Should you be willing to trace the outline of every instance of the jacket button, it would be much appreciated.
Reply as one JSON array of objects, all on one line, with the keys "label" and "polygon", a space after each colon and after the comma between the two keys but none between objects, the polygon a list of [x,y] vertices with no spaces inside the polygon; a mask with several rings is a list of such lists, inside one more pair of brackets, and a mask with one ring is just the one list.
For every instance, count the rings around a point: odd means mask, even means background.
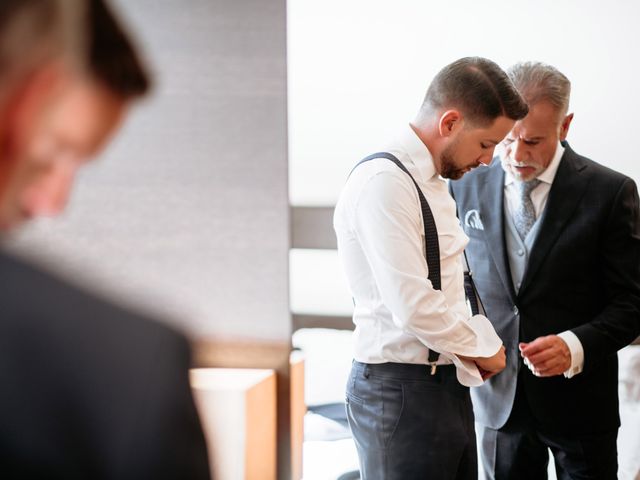
[{"label": "jacket button", "polygon": [[519,315],[519,310],[517,306],[515,305],[514,305],[512,310],[515,316]]}]

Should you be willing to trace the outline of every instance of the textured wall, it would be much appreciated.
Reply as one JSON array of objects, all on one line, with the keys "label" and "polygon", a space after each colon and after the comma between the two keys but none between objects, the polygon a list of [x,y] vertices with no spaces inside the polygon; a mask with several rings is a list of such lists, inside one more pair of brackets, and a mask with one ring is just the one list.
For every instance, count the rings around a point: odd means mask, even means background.
[{"label": "textured wall", "polygon": [[119,0],[114,2],[141,44],[158,79],[153,97],[135,110],[121,134],[96,165],[83,173],[66,215],[61,220],[40,222],[17,237],[15,247],[41,256],[60,269],[107,292],[166,313],[198,337],[213,337],[289,341],[288,276],[289,221],[287,184],[286,27],[285,1],[241,0]]}]

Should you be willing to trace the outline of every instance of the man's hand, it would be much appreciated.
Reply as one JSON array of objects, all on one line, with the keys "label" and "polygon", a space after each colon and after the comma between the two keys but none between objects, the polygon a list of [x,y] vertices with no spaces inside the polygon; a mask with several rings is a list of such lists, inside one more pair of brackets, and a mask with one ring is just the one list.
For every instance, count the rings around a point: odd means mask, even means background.
[{"label": "man's hand", "polygon": [[461,358],[475,363],[481,375],[483,380],[487,380],[501,371],[506,367],[506,355],[504,346],[501,346],[497,353],[490,357],[470,357],[458,356]]},{"label": "man's hand", "polygon": [[536,376],[541,377],[547,377],[561,375],[571,367],[571,353],[566,343],[558,335],[548,335],[550,336],[540,337],[529,343],[520,343],[519,348],[525,363]]}]

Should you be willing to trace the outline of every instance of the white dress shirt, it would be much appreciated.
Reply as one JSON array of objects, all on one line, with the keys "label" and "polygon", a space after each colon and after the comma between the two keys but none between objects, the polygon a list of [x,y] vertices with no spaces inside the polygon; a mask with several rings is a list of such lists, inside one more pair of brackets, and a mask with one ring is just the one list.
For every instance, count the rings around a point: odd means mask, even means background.
[{"label": "white dress shirt", "polygon": [[[536,220],[541,216],[545,209],[549,193],[565,149],[559,142],[553,158],[549,165],[537,178],[541,182],[531,193],[531,198],[535,212]],[[584,362],[584,353],[582,345],[577,336],[572,331],[566,331],[558,334],[565,342],[568,346],[571,353],[571,367],[563,373],[566,378],[570,378],[582,371]],[[511,173],[505,168],[505,182],[504,187],[505,205],[510,215],[517,210],[519,202],[519,193],[515,183],[516,181]]]},{"label": "white dress shirt", "polygon": [[458,379],[463,385],[476,386],[483,382],[474,363],[462,360],[457,355],[476,357],[490,357],[498,351],[502,342],[485,316],[478,315],[471,317],[464,295],[461,254],[468,241],[456,216],[456,206],[448,191],[446,182],[437,175],[430,152],[409,125],[397,141],[383,150],[396,156],[412,174],[430,205],[438,231],[441,268],[441,291],[435,290],[429,280],[424,247],[424,229],[419,198],[415,187],[408,175],[388,159],[376,159],[357,166],[347,181],[336,206],[334,224],[338,242],[338,251],[354,300],[354,356],[357,361],[368,363],[394,362],[427,365],[428,347],[441,353],[439,364],[455,363]]}]

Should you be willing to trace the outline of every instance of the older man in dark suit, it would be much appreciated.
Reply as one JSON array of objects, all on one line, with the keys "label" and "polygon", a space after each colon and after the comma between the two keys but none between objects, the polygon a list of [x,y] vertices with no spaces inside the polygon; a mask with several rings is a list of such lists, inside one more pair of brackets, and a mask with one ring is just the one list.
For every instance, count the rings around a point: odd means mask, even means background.
[{"label": "older man in dark suit", "polygon": [[[0,477],[4,479],[209,479],[206,446],[189,385],[190,346],[185,338],[172,329],[104,301],[53,276],[0,252]],[[118,126],[130,103],[147,92],[149,80],[125,33],[102,0],[2,0],[0,8],[0,231],[11,231],[30,217],[56,214],[64,208],[76,171],[99,150]]]},{"label": "older man in dark suit", "polygon": [[640,215],[637,189],[633,180],[574,152],[565,141],[574,114],[568,114],[570,83],[556,68],[540,63],[522,63],[512,68],[508,74],[531,108],[527,116],[516,124],[504,141],[498,157],[489,168],[472,172],[450,186],[458,205],[459,215],[470,241],[467,250],[472,271],[488,317],[507,347],[507,369],[472,392],[484,469],[489,479],[546,479],[549,448],[553,454],[559,479],[616,479],[617,464],[616,441],[619,426],[617,352],[640,334]]}]

